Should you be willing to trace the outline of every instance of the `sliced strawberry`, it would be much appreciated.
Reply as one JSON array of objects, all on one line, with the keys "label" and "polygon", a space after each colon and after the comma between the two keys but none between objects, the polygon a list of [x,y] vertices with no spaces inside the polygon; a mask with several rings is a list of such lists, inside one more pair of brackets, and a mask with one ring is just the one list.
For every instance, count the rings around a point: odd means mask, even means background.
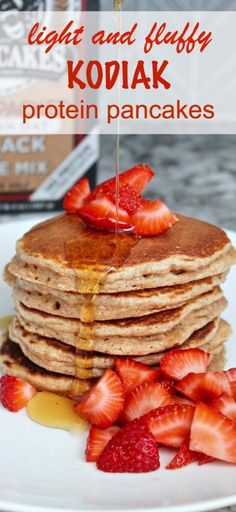
[{"label": "sliced strawberry", "polygon": [[124,185],[120,184],[116,190],[116,183],[113,181],[109,181],[100,185],[92,191],[87,200],[88,203],[96,199],[105,197],[112,201],[113,204],[116,205],[116,195],[118,198],[118,204],[120,208],[125,210],[129,215],[135,214],[141,206],[142,202],[141,196],[128,184]]},{"label": "sliced strawberry", "polygon": [[236,428],[232,421],[219,412],[204,404],[198,404],[196,407],[192,423],[190,439],[190,449],[197,451],[226,462],[236,463]]},{"label": "sliced strawberry", "polygon": [[234,422],[236,423],[236,403],[232,396],[228,395],[225,393],[218,398],[213,401],[211,405],[216,409]]},{"label": "sliced strawberry", "polygon": [[201,385],[202,385],[205,374],[206,373],[189,373],[188,375],[181,380],[176,384],[176,390],[185,395],[195,402],[199,401],[199,390]]},{"label": "sliced strawberry", "polygon": [[35,388],[30,384],[22,380],[22,379],[7,375],[5,375],[0,378],[0,401],[5,408],[12,412],[17,412],[25,407],[30,399],[31,399],[36,392]]},{"label": "sliced strawberry", "polygon": [[204,454],[196,452],[197,451],[190,450],[189,445],[190,441],[188,437],[183,443],[180,447],[179,450],[175,456],[171,461],[166,467],[166,469],[178,469],[194,462],[198,462],[198,465],[202,465],[215,461],[215,459],[214,458]]},{"label": "sliced strawberry", "polygon": [[115,204],[116,200],[116,194],[118,191],[119,197],[119,202],[120,206],[127,210],[128,213],[135,213],[141,205],[141,199],[140,195],[154,175],[154,173],[150,167],[146,165],[139,165],[119,175],[117,181],[116,177],[110,179],[98,185],[89,195],[88,200],[89,201],[105,196],[111,199]]},{"label": "sliced strawberry", "polygon": [[204,454],[196,452],[197,451],[190,450],[189,445],[190,440],[189,439],[184,441],[176,455],[172,460],[166,467],[166,469],[178,469],[197,461],[198,465],[204,465],[211,462],[215,461],[215,459],[214,458]]},{"label": "sliced strawberry", "polygon": [[[129,185],[120,185],[118,191],[118,203],[119,207],[125,210],[129,215],[133,215],[138,211],[141,206],[142,202],[141,196],[139,196],[135,190]],[[113,191],[110,196],[114,203],[116,203],[116,191]]]},{"label": "sliced strawberry", "polygon": [[120,377],[124,387],[125,393],[129,393],[135,388],[141,384],[145,382],[151,383],[157,380],[159,373],[158,371],[142,363],[135,361],[131,359],[127,359],[117,358],[115,361],[114,368],[116,372]]},{"label": "sliced strawberry", "polygon": [[177,453],[174,457],[166,467],[166,469],[172,470],[181,468],[190,464],[194,462],[198,461],[198,454],[195,452],[189,449],[189,439],[186,439],[182,444],[179,449]]},{"label": "sliced strawberry", "polygon": [[236,368],[232,368],[226,371],[225,370],[225,375],[226,375],[230,383],[231,388],[234,399],[236,400]]},{"label": "sliced strawberry", "polygon": [[113,426],[106,429],[102,429],[94,428],[90,429],[89,434],[87,439],[86,452],[85,450],[86,458],[86,462],[97,462],[99,458],[105,447],[112,438],[120,429],[118,426]]},{"label": "sliced strawberry", "polygon": [[151,167],[145,164],[141,164],[123,173],[119,176],[119,181],[120,185],[124,185],[128,184],[139,194],[141,194],[152,179],[154,176],[154,172],[151,168]]},{"label": "sliced strawberry", "polygon": [[167,405],[173,403],[173,399],[171,395],[167,392],[161,384],[157,382],[153,383],[148,383],[146,382],[135,388],[126,398],[124,409],[122,417],[124,421],[128,422],[140,417],[152,410],[162,406]]},{"label": "sliced strawberry", "polygon": [[101,197],[94,200],[86,204],[81,208],[77,212],[78,216],[88,225],[94,228],[98,229],[115,231],[117,229],[128,231],[133,231],[134,229],[129,217],[128,213],[124,210],[120,208],[116,211],[116,206],[109,199],[105,197]]},{"label": "sliced strawberry", "polygon": [[229,382],[227,378],[223,372],[207,372],[205,373],[190,373],[180,381],[177,383],[176,388],[177,390],[187,396],[194,401],[197,402],[211,403],[214,399],[220,397],[223,393],[232,394]]},{"label": "sliced strawberry", "polygon": [[158,381],[164,388],[167,391],[174,397],[175,393],[175,381],[172,379],[167,378],[164,376],[160,375],[158,379]]},{"label": "sliced strawberry", "polygon": [[159,460],[159,455],[157,443],[152,435],[145,425],[137,420],[128,424],[119,431],[108,443],[100,457],[97,464],[98,469],[106,472],[121,473],[121,472],[134,473],[149,472],[158,469],[160,465]]},{"label": "sliced strawberry", "polygon": [[226,371],[225,372],[225,373],[227,377],[230,382],[236,382],[236,368],[232,368]]},{"label": "sliced strawberry", "polygon": [[202,453],[198,453],[198,464],[200,465],[204,465],[211,462],[215,461],[215,458],[212,457]]},{"label": "sliced strawberry", "polygon": [[225,371],[226,374],[229,380],[232,381],[232,380],[235,381],[236,379],[236,368],[230,368],[230,369]]},{"label": "sliced strawberry", "polygon": [[224,372],[220,372],[208,372],[205,374],[203,388],[203,398],[206,394],[206,401],[210,400],[211,398],[214,399],[220,396],[224,393],[225,393],[232,396],[232,392],[227,377],[226,377]]},{"label": "sliced strawberry", "polygon": [[182,405],[177,404],[173,405],[167,405],[167,406],[158,408],[145,415],[142,419],[150,430],[158,443],[171,447],[179,448],[187,437],[189,437],[193,415],[195,408],[189,405]]},{"label": "sliced strawberry", "polygon": [[225,373],[230,383],[232,394],[235,401],[236,399],[236,368],[232,368],[228,370]]},{"label": "sliced strawberry", "polygon": [[148,183],[152,178],[154,174],[150,167],[144,165],[140,165],[120,175],[118,179],[113,178],[99,185],[90,193],[88,181],[82,180],[68,193],[64,201],[64,207],[69,213],[76,212],[83,221],[90,226],[98,229],[107,230],[121,230],[134,232],[138,235],[145,236],[159,235],[176,224],[177,218],[168,208],[165,204],[160,201],[148,201],[141,198],[140,194]]},{"label": "sliced strawberry", "polygon": [[69,213],[75,213],[79,210],[78,209],[82,207],[84,203],[86,198],[89,196],[90,192],[90,187],[89,182],[87,178],[83,178],[67,193],[64,199],[63,206],[64,209]]},{"label": "sliced strawberry", "polygon": [[175,403],[177,404],[190,405],[195,406],[195,402],[192,400],[186,397],[179,396],[177,393],[175,396]]},{"label": "sliced strawberry", "polygon": [[156,201],[143,200],[142,205],[139,209],[135,215],[131,216],[131,221],[135,228],[135,234],[142,236],[151,236],[160,234],[166,231],[175,225],[177,221],[177,218],[173,212],[162,202],[158,200]]},{"label": "sliced strawberry", "polygon": [[232,382],[234,381],[230,382],[231,389],[232,395],[235,401],[236,399],[236,382]]},{"label": "sliced strawberry", "polygon": [[[137,166],[120,174],[118,178],[119,182],[119,186],[129,185],[131,187],[136,191],[136,193],[140,195],[154,176],[154,172],[147,164],[141,164]],[[107,181],[96,187],[94,191],[98,190],[105,185],[111,190],[116,188],[116,178],[112,178]]]},{"label": "sliced strawberry", "polygon": [[154,174],[151,168],[145,165],[140,165],[120,175],[118,179],[113,178],[99,185],[90,193],[88,180],[85,178],[78,183],[66,196],[64,202],[64,209],[70,213],[77,213],[80,218],[89,226],[97,229],[106,230],[120,230],[133,232],[141,236],[152,236],[161,234],[176,224],[178,219],[168,208],[165,204],[160,201],[149,201],[142,199],[140,194],[152,178]]},{"label": "sliced strawberry", "polygon": [[124,401],[124,390],[120,379],[113,370],[107,369],[103,375],[91,389],[75,407],[76,412],[82,417],[98,428],[105,428],[111,426],[119,417],[123,409]]},{"label": "sliced strawberry", "polygon": [[178,380],[183,379],[187,374],[192,373],[206,372],[208,366],[210,354],[200,349],[196,348],[189,348],[191,349],[177,350],[173,350],[163,357],[160,363],[160,368],[162,373],[171,378]]}]

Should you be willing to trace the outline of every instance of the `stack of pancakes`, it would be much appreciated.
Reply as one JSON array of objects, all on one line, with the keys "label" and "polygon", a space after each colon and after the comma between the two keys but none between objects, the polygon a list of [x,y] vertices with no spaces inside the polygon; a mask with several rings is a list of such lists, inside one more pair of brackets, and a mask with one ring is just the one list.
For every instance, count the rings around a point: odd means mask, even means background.
[{"label": "stack of pancakes", "polygon": [[160,236],[141,238],[126,234],[104,233],[86,227],[76,215],[63,215],[35,227],[18,242],[16,254],[5,270],[6,281],[12,286],[15,305],[15,315],[10,326],[8,338],[1,344],[0,363],[6,373],[22,377],[38,388],[54,391],[71,396],[79,395],[88,389],[96,378],[113,365],[115,357],[128,357],[156,367],[164,353],[174,348],[200,347],[211,353],[211,369],[218,369],[224,366],[224,344],[230,335],[230,326],[220,317],[227,305],[221,286],[231,266],[236,260],[236,254],[226,234],[218,227],[181,215],[176,226]]}]

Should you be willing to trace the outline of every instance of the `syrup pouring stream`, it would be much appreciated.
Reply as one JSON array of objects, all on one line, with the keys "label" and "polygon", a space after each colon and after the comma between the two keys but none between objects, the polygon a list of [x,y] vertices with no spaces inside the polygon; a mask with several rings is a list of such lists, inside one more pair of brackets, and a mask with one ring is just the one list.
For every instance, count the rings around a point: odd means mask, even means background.
[{"label": "syrup pouring stream", "polygon": [[[116,146],[116,218],[116,232],[118,232],[118,221],[119,201],[119,183],[120,161],[120,120],[118,116],[117,121]],[[114,7],[116,15],[116,27],[118,32],[121,32],[121,13],[123,2],[123,0],[114,0]],[[120,108],[121,98],[121,83],[119,77],[118,84],[118,105]],[[118,46],[118,61],[121,62],[121,55],[120,46]]]},{"label": "syrup pouring stream", "polygon": [[[79,377],[79,368],[78,361],[81,356],[89,360],[92,374],[94,353],[96,352],[96,334],[94,328],[94,298],[100,291],[108,273],[115,268],[117,263],[123,264],[127,257],[130,251],[130,242],[127,241],[127,248],[123,251],[123,241],[120,240],[117,227],[118,223],[119,203],[119,183],[120,161],[120,122],[118,117],[117,122],[116,145],[116,231],[114,234],[112,259],[115,265],[110,265],[104,270],[94,267],[93,269],[89,268],[85,269],[83,280],[78,283],[78,293],[81,293],[83,297],[83,304],[80,313],[80,329],[77,337],[76,344],[75,385],[72,390],[72,396],[76,396],[76,381]],[[121,12],[123,0],[114,0],[114,7],[116,15],[116,27],[117,31],[121,32]],[[80,338],[88,339],[88,346],[93,345],[93,350],[86,353],[80,350]],[[106,259],[106,250],[108,250],[108,261],[110,258],[110,248],[104,246],[104,255]],[[121,85],[119,80],[118,85],[118,102],[120,105],[120,91]],[[118,60],[121,60],[120,46],[118,49]],[[135,241],[132,241],[132,246]]]}]

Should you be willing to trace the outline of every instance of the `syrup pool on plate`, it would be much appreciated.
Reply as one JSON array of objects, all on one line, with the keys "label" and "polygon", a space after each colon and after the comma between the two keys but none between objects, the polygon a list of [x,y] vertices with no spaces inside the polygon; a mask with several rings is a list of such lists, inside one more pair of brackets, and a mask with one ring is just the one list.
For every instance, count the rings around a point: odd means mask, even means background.
[{"label": "syrup pool on plate", "polygon": [[12,316],[5,316],[0,318],[0,329],[7,330],[13,318]]},{"label": "syrup pool on plate", "polygon": [[32,399],[28,402],[27,411],[30,418],[35,422],[44,426],[66,430],[77,433],[82,433],[87,430],[88,430],[89,426],[87,422],[81,418],[79,416],[74,410],[75,402],[68,398],[46,391],[42,391],[35,394]]}]

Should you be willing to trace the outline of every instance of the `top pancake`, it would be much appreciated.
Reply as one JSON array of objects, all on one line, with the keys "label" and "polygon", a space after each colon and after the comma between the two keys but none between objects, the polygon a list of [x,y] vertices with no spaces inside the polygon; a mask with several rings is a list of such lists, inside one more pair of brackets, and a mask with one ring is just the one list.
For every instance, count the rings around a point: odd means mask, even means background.
[{"label": "top pancake", "polygon": [[50,287],[84,293],[92,293],[124,291],[135,289],[142,289],[188,282],[225,271],[220,265],[222,257],[228,259],[225,266],[230,266],[235,258],[230,242],[224,231],[217,227],[201,221],[180,215],[177,225],[163,234],[155,237],[139,238],[131,235],[100,232],[86,227],[76,215],[63,215],[38,225],[26,234],[17,244],[17,256],[9,266],[9,271],[16,277],[21,277],[29,281],[46,284]]}]

